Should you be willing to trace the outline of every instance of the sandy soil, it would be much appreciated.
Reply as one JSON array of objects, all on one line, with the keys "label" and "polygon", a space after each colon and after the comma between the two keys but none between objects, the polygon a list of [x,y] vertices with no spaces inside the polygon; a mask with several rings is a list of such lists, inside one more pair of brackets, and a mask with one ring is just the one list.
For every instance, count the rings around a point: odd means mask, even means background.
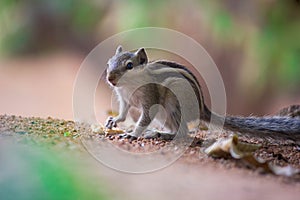
[{"label": "sandy soil", "polygon": [[[256,169],[249,169],[248,166],[239,161],[232,159],[214,159],[206,155],[200,151],[201,145],[196,144],[188,149],[182,157],[170,166],[152,173],[146,173],[137,175],[124,173],[105,167],[85,151],[80,140],[80,136],[84,133],[92,134],[97,138],[101,138],[108,142],[113,141],[114,144],[128,147],[127,150],[134,150],[136,145],[144,143],[142,148],[151,150],[156,147],[151,145],[155,141],[160,144],[166,142],[158,139],[152,140],[141,140],[133,142],[115,137],[99,135],[93,134],[88,126],[75,126],[75,122],[49,118],[30,118],[2,115],[0,118],[0,137],[11,137],[18,141],[22,141],[24,138],[31,138],[34,142],[29,145],[47,145],[52,149],[71,149],[72,153],[67,155],[66,159],[71,159],[73,154],[80,166],[80,173],[92,174],[93,181],[104,180],[112,194],[113,199],[213,199],[223,199],[224,197],[232,199],[299,199],[300,189],[300,177],[296,175],[292,177],[285,177],[262,173]],[[264,144],[262,148],[256,152],[264,157],[264,158],[283,165],[290,164],[295,167],[300,169],[300,164],[299,159],[300,153],[299,148],[293,144],[279,145]],[[205,134],[205,131],[200,131],[199,136]]]}]

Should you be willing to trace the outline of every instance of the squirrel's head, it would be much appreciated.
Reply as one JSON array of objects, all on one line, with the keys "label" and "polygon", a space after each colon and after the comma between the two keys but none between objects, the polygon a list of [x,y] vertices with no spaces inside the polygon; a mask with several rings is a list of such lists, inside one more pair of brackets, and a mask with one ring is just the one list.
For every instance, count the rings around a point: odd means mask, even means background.
[{"label": "squirrel's head", "polygon": [[107,70],[107,82],[113,86],[116,86],[120,78],[126,73],[132,70],[133,70],[139,66],[147,64],[148,60],[147,55],[144,48],[140,48],[135,52],[123,51],[122,46],[118,46],[118,47],[115,54],[112,58],[110,58],[107,64],[108,65]]}]

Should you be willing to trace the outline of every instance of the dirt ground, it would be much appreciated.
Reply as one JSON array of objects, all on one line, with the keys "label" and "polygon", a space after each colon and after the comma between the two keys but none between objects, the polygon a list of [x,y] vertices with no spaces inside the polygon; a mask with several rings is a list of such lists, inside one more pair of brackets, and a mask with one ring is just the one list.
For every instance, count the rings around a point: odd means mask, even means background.
[{"label": "dirt ground", "polygon": [[[0,139],[4,137],[11,137],[18,141],[22,141],[26,138],[30,138],[33,142],[29,144],[33,145],[42,146],[46,145],[51,149],[72,149],[72,154],[68,154],[68,159],[72,158],[73,153],[75,158],[81,161],[78,164],[82,166],[80,172],[83,173],[92,174],[94,181],[100,180],[104,180],[112,195],[112,199],[213,199],[220,199],[225,197],[232,199],[299,199],[300,189],[300,176],[296,175],[289,177],[278,176],[268,173],[264,173],[260,170],[251,168],[239,160],[235,160],[231,158],[225,159],[215,159],[205,155],[201,150],[201,146],[198,141],[193,145],[175,162],[171,165],[160,170],[151,173],[135,174],[130,174],[117,171],[107,167],[96,161],[83,147],[80,139],[83,133],[87,133],[101,139],[123,147],[129,151],[134,150],[135,152],[137,146],[141,149],[153,150],[161,147],[168,142],[157,139],[148,140],[144,139],[132,142],[115,136],[106,136],[93,133],[88,125],[75,126],[75,122],[49,118],[28,118],[5,115],[0,116]],[[276,144],[264,143],[262,147],[256,153],[264,158],[280,165],[285,165],[289,164],[296,168],[300,169],[300,154],[299,147],[294,144],[287,144],[283,145]],[[200,131],[197,136],[201,137],[206,131]],[[247,141],[256,142],[261,142],[251,139]]]}]

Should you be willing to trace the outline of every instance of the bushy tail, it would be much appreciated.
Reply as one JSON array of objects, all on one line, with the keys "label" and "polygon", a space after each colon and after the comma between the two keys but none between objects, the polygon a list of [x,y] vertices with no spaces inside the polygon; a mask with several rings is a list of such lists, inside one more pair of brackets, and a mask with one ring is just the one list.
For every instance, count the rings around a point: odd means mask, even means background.
[{"label": "bushy tail", "polygon": [[224,127],[230,130],[245,133],[248,135],[256,137],[271,137],[275,139],[290,139],[296,141],[300,141],[300,118],[295,117],[295,118],[290,117],[286,116],[277,116],[255,117],[248,117],[230,116],[226,116],[225,119],[219,115],[212,113],[207,107],[205,119],[209,116],[215,118],[219,122],[224,119]]},{"label": "bushy tail", "polygon": [[300,118],[294,118],[277,116],[261,117],[234,117],[230,116],[225,118],[224,127],[234,131],[248,133],[254,136],[265,137],[270,137],[274,138],[291,139],[295,141],[300,141]]}]

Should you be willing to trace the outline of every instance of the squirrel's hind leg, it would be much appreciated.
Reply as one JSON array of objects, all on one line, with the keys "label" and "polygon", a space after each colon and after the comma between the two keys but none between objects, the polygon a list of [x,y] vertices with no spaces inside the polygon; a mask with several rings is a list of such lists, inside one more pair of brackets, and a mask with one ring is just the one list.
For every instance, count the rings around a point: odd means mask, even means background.
[{"label": "squirrel's hind leg", "polygon": [[151,130],[149,130],[145,131],[144,136],[145,139],[149,139],[158,138],[165,140],[171,140],[177,135],[171,132],[163,131],[161,131],[154,129]]}]

